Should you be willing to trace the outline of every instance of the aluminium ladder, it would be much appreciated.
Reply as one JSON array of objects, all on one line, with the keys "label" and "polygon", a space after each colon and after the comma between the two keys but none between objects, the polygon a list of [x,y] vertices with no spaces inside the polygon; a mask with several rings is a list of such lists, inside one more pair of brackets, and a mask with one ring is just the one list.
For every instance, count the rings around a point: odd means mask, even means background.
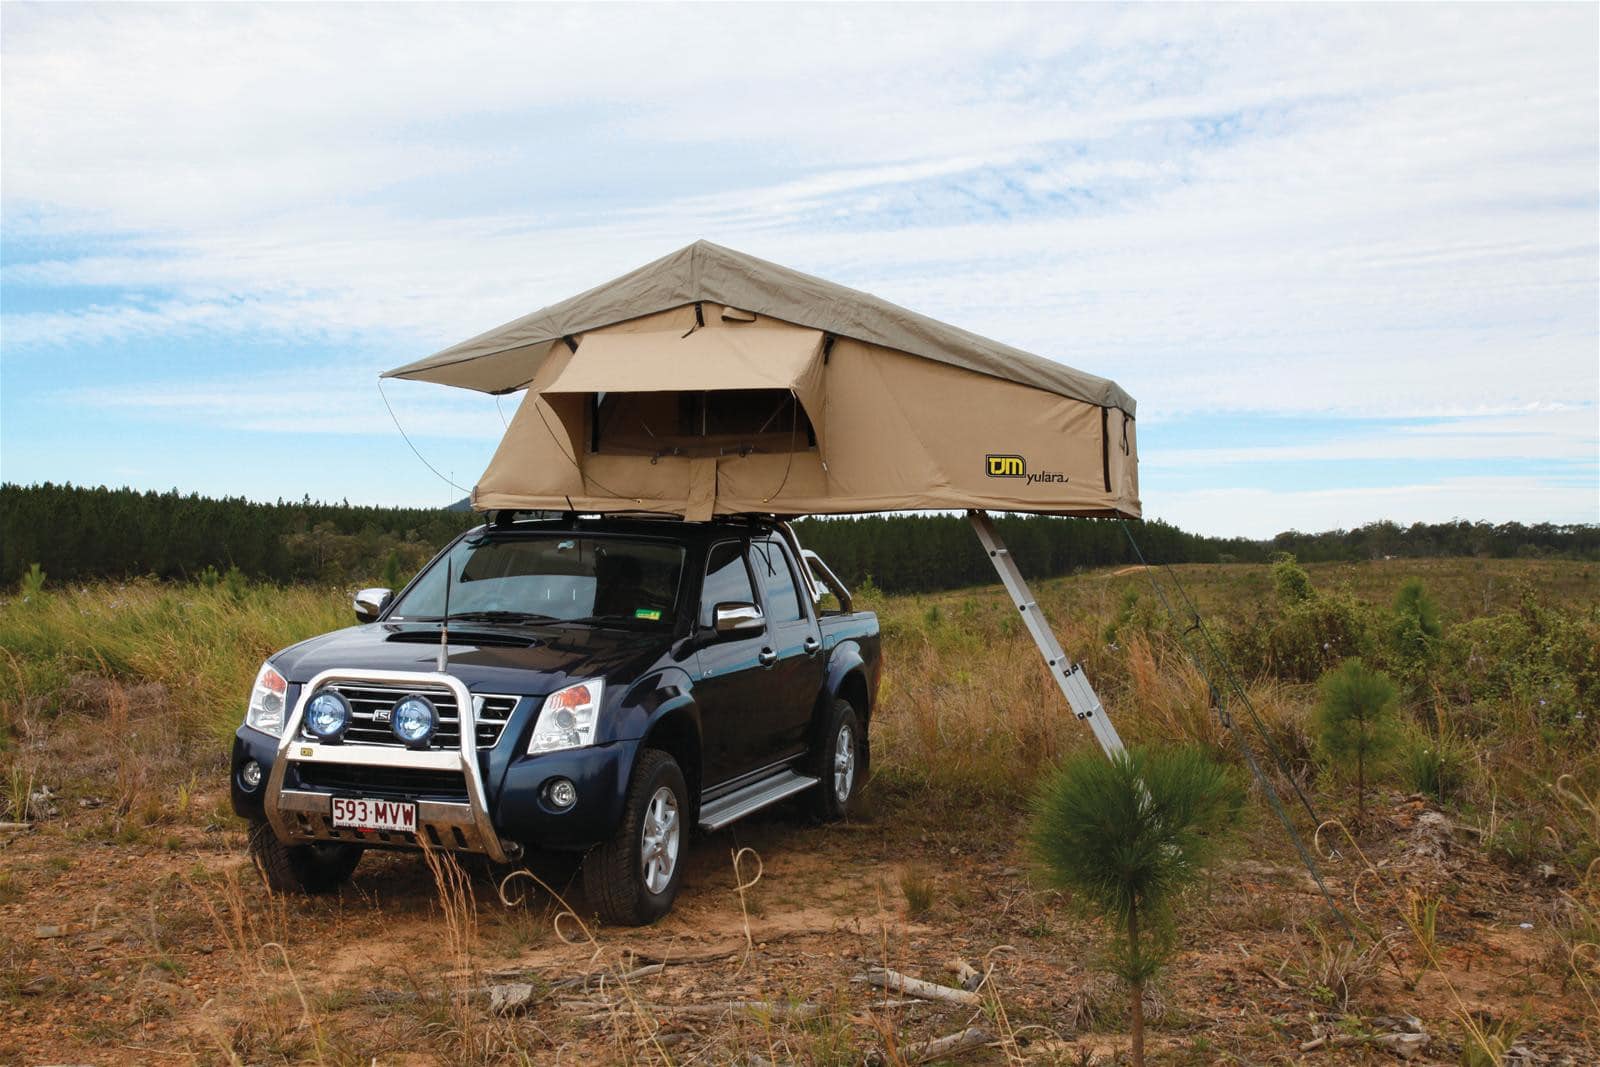
[{"label": "aluminium ladder", "polygon": [[968,511],[967,516],[1007,591],[1016,606],[1058,685],[1078,719],[1088,725],[1106,755],[1111,758],[1124,751],[1123,743],[1079,664],[1071,660],[1061,647],[987,512],[977,509]]}]

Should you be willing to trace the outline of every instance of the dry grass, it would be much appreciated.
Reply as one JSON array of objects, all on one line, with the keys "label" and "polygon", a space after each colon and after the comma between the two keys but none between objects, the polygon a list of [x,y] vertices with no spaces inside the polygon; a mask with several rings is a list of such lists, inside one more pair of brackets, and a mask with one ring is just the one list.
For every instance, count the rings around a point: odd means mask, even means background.
[{"label": "dry grass", "polygon": [[[933,1036],[902,1008],[866,1008],[851,990],[798,984],[762,971],[771,958],[753,937],[711,980],[745,983],[764,1009],[713,1020],[674,1012],[665,990],[631,973],[621,932],[580,927],[575,912],[540,897],[507,913],[450,857],[427,858],[433,902],[403,921],[425,922],[439,932],[439,951],[381,979],[404,1006],[374,1024],[372,1006],[314,984],[320,948],[304,940],[309,904],[272,897],[239,869],[183,883],[238,980],[225,999],[142,1008],[136,1021],[165,1025],[160,1010],[196,1020],[209,1037],[194,1058],[224,1062],[356,1062],[417,1047],[451,1062],[543,1062],[603,1043],[602,1063],[726,1062],[752,1049],[772,1061],[855,1063],[865,1043],[892,1050]],[[264,655],[301,637],[347,624],[346,595],[337,589],[221,589],[134,583],[0,600],[0,810],[32,814],[29,793],[48,784],[75,846],[112,844],[131,853],[195,844],[207,826],[232,827],[219,786],[226,778],[223,738],[237,723],[251,678]],[[880,911],[905,912],[942,936],[983,936],[989,946],[1027,938],[1069,954],[1079,949],[1044,895],[948,874],[942,857],[974,847],[1002,856],[1038,776],[1089,737],[1069,713],[1003,593],[986,588],[924,597],[875,598],[884,625],[886,678],[872,726],[880,822],[847,831],[886,834],[918,821],[879,862],[939,849],[940,882],[915,865],[897,879],[878,877]],[[1484,843],[1473,864],[1534,882],[1543,863],[1556,869],[1543,964],[1588,1004],[1600,1029],[1600,767],[1591,725],[1553,720],[1533,689],[1461,703],[1444,664],[1407,710],[1416,729],[1456,739],[1468,754],[1462,782],[1445,809]],[[1091,574],[1040,584],[1040,603],[1129,741],[1192,740],[1232,759],[1232,740],[1210,706],[1210,691],[1147,596],[1129,601],[1144,576]],[[1460,560],[1447,564],[1309,568],[1318,586],[1340,587],[1381,613],[1404,575],[1419,568],[1445,610],[1446,634],[1479,614],[1519,611],[1515,565]],[[1389,958],[1305,927],[1299,907],[1278,908],[1266,934],[1298,944],[1283,966],[1305,1011],[1362,1011]],[[583,968],[606,983],[593,1008],[560,1007],[558,995],[533,1018],[490,1016],[473,994],[493,953],[574,946]],[[1309,687],[1244,670],[1250,700],[1297,777],[1323,803],[1342,787],[1318,768],[1306,730]],[[1375,882],[1355,879],[1388,927],[1411,925],[1410,960],[1448,957],[1460,934],[1449,888],[1435,884],[1373,896]],[[1263,567],[1184,568],[1195,597],[1222,635],[1271,614]],[[808,898],[775,874],[757,883],[752,852],[728,876],[725,851],[707,893],[739,900],[730,931],[737,938]],[[87,975],[42,969],[54,943],[7,936],[0,958],[0,1011],[32,983],[63,997],[98,988]],[[1530,562],[1520,583],[1586,626],[1600,625],[1594,565]],[[1072,994],[1014,1024],[1017,1002],[1002,959],[986,987],[981,1024],[1001,1043],[989,1059],[1012,1058],[1040,1019],[1057,1025]],[[146,900],[136,951],[150,958],[147,987],[163,989],[160,965],[187,937]],[[1468,1012],[1450,1017],[1465,1046],[1490,1058],[1522,1024],[1512,1013],[1485,1020]],[[0,906],[27,893],[37,874],[5,872]],[[874,958],[890,964],[905,950],[887,936]],[[1486,678],[1517,664],[1472,664]],[[319,913],[320,930],[337,931],[341,918]],[[363,900],[352,915],[380,910]]]}]

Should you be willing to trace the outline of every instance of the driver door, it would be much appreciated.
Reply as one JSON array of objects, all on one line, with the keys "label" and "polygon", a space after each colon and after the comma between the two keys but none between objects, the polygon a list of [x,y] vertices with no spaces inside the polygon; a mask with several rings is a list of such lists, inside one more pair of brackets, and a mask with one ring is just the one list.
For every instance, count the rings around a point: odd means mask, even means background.
[{"label": "driver door", "polygon": [[735,602],[760,605],[746,561],[745,541],[732,540],[716,543],[708,552],[696,623],[703,641],[696,651],[700,677],[693,688],[701,716],[704,767],[703,786],[710,789],[760,767],[766,731],[759,719],[770,675],[761,658],[768,645],[766,632],[720,639],[711,636],[715,604]]}]

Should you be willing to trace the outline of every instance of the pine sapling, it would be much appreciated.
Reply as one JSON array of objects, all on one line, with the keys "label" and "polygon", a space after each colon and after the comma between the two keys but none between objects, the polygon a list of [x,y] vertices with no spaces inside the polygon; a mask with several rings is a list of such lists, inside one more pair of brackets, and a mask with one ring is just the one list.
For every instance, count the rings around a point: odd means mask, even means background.
[{"label": "pine sapling", "polygon": [[1131,1058],[1136,1067],[1144,1064],[1143,996],[1146,983],[1169,957],[1175,945],[1171,913],[1179,891],[1198,876],[1213,853],[1217,833],[1234,822],[1242,796],[1229,774],[1196,747],[1132,750],[1108,760],[1098,751],[1085,750],[1070,758],[1047,782],[1037,800],[1030,835],[1032,849],[1050,883],[1072,892],[1075,903],[1110,920],[1115,935],[1107,969],[1127,982],[1130,990]]},{"label": "pine sapling", "polygon": [[1366,817],[1365,795],[1369,771],[1374,763],[1389,753],[1398,739],[1395,718],[1396,688],[1388,677],[1367,667],[1357,659],[1352,658],[1324,676],[1321,683],[1321,697],[1316,717],[1318,744],[1325,756],[1347,770],[1354,768],[1357,786],[1357,824],[1364,824]]}]

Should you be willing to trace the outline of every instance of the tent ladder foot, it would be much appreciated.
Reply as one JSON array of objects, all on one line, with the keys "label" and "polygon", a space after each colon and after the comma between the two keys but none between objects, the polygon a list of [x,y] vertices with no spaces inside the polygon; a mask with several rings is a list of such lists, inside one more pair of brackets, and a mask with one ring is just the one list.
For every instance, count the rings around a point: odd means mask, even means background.
[{"label": "tent ladder foot", "polygon": [[1125,751],[1123,743],[1081,667],[1066,655],[1039,607],[1019,569],[986,511],[976,509],[968,511],[967,515],[984,549],[1021,616],[1050,671],[1077,718],[1089,726],[1099,744],[1109,758]]}]

